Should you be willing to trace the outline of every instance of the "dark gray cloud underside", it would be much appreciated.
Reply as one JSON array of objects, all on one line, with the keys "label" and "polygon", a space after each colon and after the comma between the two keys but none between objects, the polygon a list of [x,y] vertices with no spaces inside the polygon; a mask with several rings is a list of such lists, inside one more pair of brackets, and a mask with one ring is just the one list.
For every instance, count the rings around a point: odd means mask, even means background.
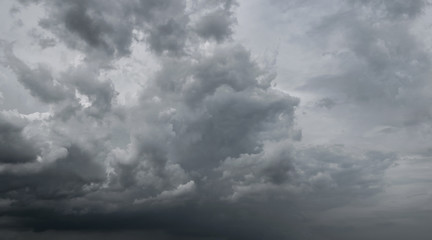
[{"label": "dark gray cloud underside", "polygon": [[[358,220],[340,225],[337,210],[350,210],[353,205],[375,200],[387,188],[386,174],[401,157],[396,153],[329,144],[314,145],[302,144],[302,133],[297,124],[299,107],[304,107],[299,99],[275,87],[276,76],[272,68],[244,46],[235,42],[237,1],[223,0],[202,1],[146,0],[116,1],[112,0],[40,1],[21,0],[19,6],[14,6],[13,15],[36,6],[44,11],[43,16],[26,35],[44,53],[71,54],[76,63],[41,64],[18,49],[19,43],[1,41],[1,65],[8,73],[0,77],[17,84],[39,108],[22,114],[17,108],[20,104],[1,100],[14,93],[1,93],[14,85],[0,85],[0,231],[10,239],[34,238],[59,239],[111,238],[106,233],[124,233],[123,239],[224,239],[228,240],[291,239],[341,239]],[[390,109],[405,117],[392,119],[394,125],[381,128],[383,132],[402,126],[424,126],[432,115],[429,105],[430,56],[408,27],[426,10],[427,1],[385,1],[353,0],[342,3],[310,25],[307,34],[312,40],[308,43],[320,49],[331,48],[335,35],[342,41],[329,55],[337,62],[337,71],[305,80],[299,90],[312,92],[318,96],[308,107],[319,113],[331,114],[345,104],[352,104],[366,113],[361,119],[371,116],[369,109]],[[279,10],[314,6],[315,1],[271,1]],[[381,223],[389,220],[384,212],[374,220]],[[328,120],[327,115],[312,123],[319,126]],[[156,66],[153,72],[146,70],[147,64]],[[386,116],[379,119],[387,125]],[[58,69],[53,66],[67,64]]]}]

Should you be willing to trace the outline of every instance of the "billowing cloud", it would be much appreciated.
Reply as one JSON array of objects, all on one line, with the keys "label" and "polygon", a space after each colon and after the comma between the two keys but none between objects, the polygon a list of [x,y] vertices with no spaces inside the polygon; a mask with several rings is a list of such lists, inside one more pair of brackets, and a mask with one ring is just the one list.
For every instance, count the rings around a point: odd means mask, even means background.
[{"label": "billowing cloud", "polygon": [[5,46],[5,51],[6,59],[8,66],[16,73],[18,81],[26,88],[28,89],[31,95],[46,103],[54,102],[58,102],[66,98],[66,92],[60,86],[56,86],[53,78],[51,74],[49,69],[45,66],[39,65],[37,69],[32,69],[19,59],[15,56],[11,50],[12,46]]},{"label": "billowing cloud", "polygon": [[[418,126],[429,118],[428,98],[429,55],[408,27],[427,10],[424,1],[349,1],[334,9],[324,9],[319,21],[305,27],[308,47],[329,50],[339,70],[331,74],[317,74],[291,89],[278,88],[275,83],[291,76],[276,76],[277,61],[265,59],[238,41],[237,29],[242,28],[235,11],[243,5],[231,0],[197,1],[158,0],[104,1],[22,1],[8,4],[9,18],[22,20],[22,26],[7,30],[14,33],[1,42],[0,66],[5,72],[0,79],[0,108],[0,233],[15,239],[46,239],[109,238],[108,231],[125,239],[327,239],[333,227],[339,219],[338,212],[354,208],[358,202],[369,201],[378,206],[388,183],[387,173],[397,166],[404,154],[395,149],[380,149],[334,143],[332,133],[327,134],[324,144],[309,142],[309,129],[332,132],[333,128],[319,127],[329,118],[319,116],[334,112],[337,117],[344,105],[352,105],[367,117],[371,103],[378,109],[391,109],[389,116],[376,117],[389,127],[377,128],[370,135],[391,131],[402,126],[385,121],[400,112],[420,114],[400,120],[406,126]],[[271,1],[283,11],[306,7],[316,8],[316,1],[294,2]],[[312,100],[292,96],[291,91],[314,93]],[[12,98],[14,92],[33,104],[25,106]],[[314,124],[307,125],[309,111],[315,111]],[[355,221],[356,215],[347,210],[346,217]],[[25,11],[38,15],[26,20]],[[323,224],[322,217],[327,215],[331,221]],[[307,140],[303,141],[303,131],[307,132]]]}]

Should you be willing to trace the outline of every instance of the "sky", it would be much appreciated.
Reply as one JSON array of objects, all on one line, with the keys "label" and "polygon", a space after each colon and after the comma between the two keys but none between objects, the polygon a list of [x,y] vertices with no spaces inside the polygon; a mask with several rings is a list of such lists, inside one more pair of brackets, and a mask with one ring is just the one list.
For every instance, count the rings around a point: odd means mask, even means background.
[{"label": "sky", "polygon": [[432,5],[426,0],[75,0],[3,0],[0,4],[0,236],[6,240],[43,239],[76,240],[98,239],[211,240],[286,240],[429,239],[432,234],[432,103]]}]

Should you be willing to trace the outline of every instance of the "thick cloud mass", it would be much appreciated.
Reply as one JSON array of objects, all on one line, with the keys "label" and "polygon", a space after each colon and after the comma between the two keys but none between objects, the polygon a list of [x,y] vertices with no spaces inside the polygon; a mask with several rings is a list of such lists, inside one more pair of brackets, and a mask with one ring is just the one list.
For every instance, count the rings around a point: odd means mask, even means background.
[{"label": "thick cloud mass", "polygon": [[35,161],[37,156],[36,150],[33,146],[30,141],[25,138],[22,133],[22,126],[16,125],[4,119],[0,119],[0,127],[1,135],[0,139],[1,143],[0,148],[2,155],[0,159],[0,162],[8,164],[17,164],[19,163]]},{"label": "thick cloud mass", "polygon": [[[0,105],[0,234],[8,239],[237,239],[352,239],[345,229],[361,221],[353,211],[361,204],[379,205],[389,187],[388,172],[408,157],[394,149],[364,148],[360,146],[336,144],[331,132],[322,144],[302,139],[302,131],[320,128],[317,132],[330,132],[333,128],[320,127],[332,118],[318,115],[323,112],[338,111],[348,104],[370,119],[359,125],[383,124],[377,131],[392,133],[395,128],[429,126],[431,111],[427,104],[430,99],[430,57],[409,26],[427,10],[426,1],[330,1],[334,9],[323,9],[318,21],[307,24],[303,30],[309,39],[303,42],[310,49],[325,49],[336,59],[337,71],[322,74],[311,66],[308,71],[317,73],[297,84],[295,89],[277,87],[276,82],[285,85],[291,81],[291,75],[275,75],[276,62],[257,55],[240,41],[236,31],[243,31],[235,11],[243,5],[231,0],[132,0],[118,1],[86,0],[68,1],[22,0],[3,3],[10,13],[5,24],[0,24]],[[317,1],[271,1],[272,6],[287,12],[304,8],[317,9]],[[302,105],[300,98],[289,94],[290,90],[313,93],[313,100]],[[391,221],[383,217],[373,220],[384,225]],[[318,116],[308,125],[308,111]],[[336,112],[334,116],[343,124],[345,119]],[[378,111],[388,111],[388,115],[373,116]],[[352,221],[339,224],[345,218]]]}]

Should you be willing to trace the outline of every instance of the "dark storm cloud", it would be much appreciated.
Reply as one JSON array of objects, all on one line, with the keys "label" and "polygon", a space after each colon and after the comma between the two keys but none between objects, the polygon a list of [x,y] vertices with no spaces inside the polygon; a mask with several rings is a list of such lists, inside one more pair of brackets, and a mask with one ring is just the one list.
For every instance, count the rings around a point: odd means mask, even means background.
[{"label": "dark storm cloud", "polygon": [[[209,1],[144,0],[140,1],[34,1],[46,10],[46,16],[39,25],[54,34],[58,43],[83,53],[87,58],[75,66],[70,65],[54,77],[47,67],[32,69],[10,51],[6,51],[5,64],[12,69],[20,83],[36,98],[50,106],[49,115],[36,117],[5,112],[13,117],[26,119],[22,126],[0,121],[0,151],[9,157],[0,160],[0,217],[0,229],[33,230],[54,237],[67,236],[67,232],[137,231],[144,235],[157,231],[155,239],[317,239],[308,227],[315,214],[333,207],[347,205],[353,200],[372,196],[382,190],[384,173],[397,157],[393,154],[365,151],[358,152],[339,146],[297,148],[295,142],[301,140],[301,131],[295,126],[295,110],[299,104],[299,99],[273,87],[272,83],[276,76],[260,65],[246,48],[231,39],[234,24],[233,1]],[[122,76],[108,81],[102,74],[114,60],[130,57],[133,41],[145,45],[160,68],[146,80],[141,80],[137,103],[118,104],[116,81],[125,81]],[[331,108],[331,102],[327,101],[322,106]],[[359,45],[358,55],[366,51]]]},{"label": "dark storm cloud", "polygon": [[32,145],[30,140],[25,138],[22,133],[23,129],[22,125],[12,123],[0,115],[0,150],[1,154],[0,159],[0,163],[7,164],[16,164],[35,161],[37,157],[38,153],[37,149]]},{"label": "dark storm cloud", "polygon": [[164,115],[157,120],[156,125],[167,124],[157,128],[168,130],[165,137],[174,138],[169,142],[172,146],[173,155],[189,170],[196,168],[211,168],[216,166],[219,161],[231,156],[237,156],[242,153],[251,153],[259,150],[265,137],[265,132],[272,130],[272,126],[279,125],[281,131],[285,131],[285,137],[291,135],[293,108],[298,104],[298,100],[269,87],[258,80],[263,74],[256,64],[250,59],[250,55],[243,47],[235,45],[218,48],[209,56],[200,57],[198,63],[191,63],[190,60],[164,64],[164,68],[157,74],[154,80],[154,88],[149,88],[143,95],[143,109],[159,109]]},{"label": "dark storm cloud", "polygon": [[66,10],[62,20],[64,20],[65,27],[71,32],[75,33],[89,45],[92,47],[101,47],[107,50],[108,46],[106,42],[102,38],[102,33],[109,33],[112,29],[103,21],[98,21],[98,19],[91,19],[89,15],[87,15],[86,10],[87,6],[85,1],[76,1],[73,6]]},{"label": "dark storm cloud", "polygon": [[77,146],[72,146],[67,149],[67,156],[59,159],[54,163],[44,167],[36,172],[23,175],[19,175],[6,171],[0,177],[3,182],[7,182],[7,184],[2,184],[0,191],[3,198],[7,198],[16,199],[12,206],[27,208],[32,206],[48,206],[49,202],[54,201],[60,201],[64,199],[68,199],[84,195],[86,190],[84,186],[93,182],[97,182],[103,180],[105,175],[104,169],[93,160],[91,155],[85,152]]},{"label": "dark storm cloud", "polygon": [[[232,7],[236,5],[234,1],[217,1],[207,2],[197,1],[191,4],[198,8],[209,8],[210,12],[202,16],[194,17],[202,13],[194,11],[190,12],[185,11],[186,2],[170,0],[157,1],[153,0],[129,1],[120,4],[115,1],[80,1],[65,2],[59,1],[37,1],[32,3],[40,3],[48,8],[49,17],[40,20],[40,25],[53,33],[69,47],[83,51],[93,57],[110,59],[130,55],[130,48],[136,33],[140,32],[144,34],[149,47],[158,54],[167,53],[176,55],[184,54],[188,39],[193,41],[194,36],[186,33],[187,29],[194,28],[197,34],[206,39],[213,39],[220,41],[229,38],[232,33],[231,27],[235,23],[235,19],[232,15]],[[197,18],[196,23],[190,23],[190,16]],[[22,1],[27,3],[32,1]]]},{"label": "dark storm cloud", "polygon": [[131,43],[132,29],[132,23],[128,21],[123,22],[117,22],[109,21],[105,16],[110,15],[114,18],[123,18],[127,21],[127,15],[122,8],[117,9],[114,2],[107,2],[105,9],[98,9],[104,6],[95,1],[74,1],[65,3],[56,1],[52,2],[43,3],[46,4],[50,10],[50,17],[41,20],[40,25],[54,33],[70,47],[85,51],[98,52],[103,52],[105,56],[122,56],[129,53],[129,47]]},{"label": "dark storm cloud", "polygon": [[98,58],[113,58],[125,56],[130,54],[130,48],[134,37],[134,31],[144,31],[150,46],[156,52],[161,53],[165,51],[174,53],[175,54],[182,53],[185,42],[185,34],[183,29],[188,22],[187,17],[184,13],[184,1],[178,1],[166,0],[162,1],[146,0],[141,1],[130,1],[120,4],[115,1],[75,1],[66,3],[59,1],[48,1],[43,3],[49,10],[49,17],[41,20],[40,25],[53,33],[71,48],[87,52],[90,56]]},{"label": "dark storm cloud", "polygon": [[[291,155],[268,152],[263,159],[256,158],[252,163],[245,160],[243,165],[238,168],[225,166],[232,173],[224,175],[229,187],[232,183],[238,194],[229,201],[222,201],[217,198],[220,188],[215,180],[207,186],[198,190],[200,194],[173,205],[159,201],[159,205],[143,202],[130,205],[127,192],[119,193],[109,189],[87,192],[80,188],[87,181],[73,178],[66,173],[74,172],[69,170],[60,171],[57,176],[47,170],[32,182],[24,192],[16,190],[7,195],[16,201],[2,213],[15,218],[13,224],[38,231],[54,230],[63,231],[84,231],[103,232],[109,230],[162,230],[169,235],[179,237],[211,237],[225,239],[259,239],[266,238],[299,239],[310,234],[304,226],[309,220],[311,212],[345,204],[359,196],[364,197],[378,191],[382,184],[380,179],[381,173],[392,161],[392,156],[375,156],[369,152],[359,158],[352,158],[343,153],[343,149],[337,147],[306,152],[307,156],[300,156],[296,166],[299,172],[295,174],[295,168],[288,164],[286,169],[275,167],[279,164],[285,162]],[[310,197],[304,198],[298,195],[295,190],[289,188],[293,181],[299,182],[298,186],[307,191]],[[273,177],[286,170],[292,173],[292,177],[298,178],[282,182]],[[114,206],[118,203],[120,208],[106,209],[108,200]],[[325,163],[320,162],[321,155],[327,156]],[[62,180],[62,184],[56,185],[53,180]],[[140,190],[129,187],[121,189],[136,191]],[[268,179],[267,185],[260,181],[261,178]],[[233,171],[241,171],[234,179]],[[48,186],[41,188],[35,188],[43,183]],[[279,156],[275,162],[270,155]],[[315,164],[319,164],[322,168],[317,171]],[[246,187],[242,177],[250,184]],[[256,184],[251,184],[250,180],[257,180]],[[123,198],[117,200],[114,194]],[[286,232],[286,223],[290,226]],[[300,177],[294,176],[303,172]],[[267,164],[267,160],[274,163]],[[21,179],[22,183],[28,182]],[[367,170],[373,170],[370,174]]]},{"label": "dark storm cloud", "polygon": [[[298,103],[297,99],[270,87],[265,70],[252,60],[249,52],[240,45],[230,44],[217,47],[210,52],[194,56],[198,61],[181,57],[163,60],[170,64],[165,64],[141,93],[140,104],[122,109],[125,118],[119,120],[110,114],[115,92],[111,83],[98,81],[98,71],[87,68],[70,69],[62,74],[61,83],[69,92],[76,91],[88,97],[91,104],[88,108],[78,107],[66,118],[61,117],[67,113],[56,110],[54,117],[46,120],[49,129],[48,136],[38,136],[45,143],[37,146],[44,149],[40,163],[18,167],[4,166],[2,177],[8,182],[1,196],[13,202],[3,214],[16,218],[19,226],[42,230],[89,229],[93,230],[118,229],[159,229],[175,235],[221,237],[232,239],[254,239],[253,234],[246,230],[252,228],[261,235],[270,236],[277,233],[260,228],[259,219],[248,220],[238,214],[249,209],[248,205],[238,204],[239,212],[219,219],[214,209],[221,211],[235,206],[222,200],[230,195],[230,183],[223,180],[215,170],[222,161],[229,157],[237,158],[241,154],[256,154],[261,157],[263,142],[277,138],[290,139],[292,132],[294,108]],[[263,178],[275,185],[288,182],[288,173],[292,170],[288,151],[271,163],[262,167]],[[104,133],[108,131],[110,121],[120,121],[127,129],[131,142],[126,149],[112,149]],[[54,109],[73,106],[77,99],[71,98],[66,101],[55,104]],[[95,119],[89,117],[93,108],[104,113]],[[245,221],[240,231],[231,227]],[[99,128],[95,127],[101,119],[107,119]],[[101,138],[91,138],[100,131]],[[286,165],[286,168],[277,168],[278,163]],[[280,135],[273,135],[275,126]],[[115,218],[124,219],[119,225]],[[59,146],[50,146],[52,140]],[[212,188],[220,190],[213,192],[208,192]],[[201,223],[201,218],[210,220]],[[95,144],[90,148],[85,146],[89,144]],[[126,222],[138,222],[131,225]]]},{"label": "dark storm cloud", "polygon": [[[253,216],[248,213],[246,208],[241,206],[225,205],[218,206],[214,205],[207,208],[193,207],[187,206],[165,209],[160,209],[148,211],[136,210],[123,210],[122,212],[102,214],[71,215],[63,214],[55,214],[51,211],[41,209],[37,211],[22,210],[23,208],[10,211],[9,215],[17,217],[26,216],[30,213],[38,220],[30,219],[23,219],[22,225],[26,225],[36,227],[35,231],[44,231],[48,229],[55,229],[59,231],[84,231],[89,230],[103,232],[109,230],[136,230],[159,231],[164,228],[166,236],[176,239],[180,238],[197,239],[260,239],[268,237],[283,238],[290,238],[296,230],[286,234],[274,233],[265,229],[268,225],[263,226],[258,219],[253,219]],[[269,212],[262,211],[263,214],[274,214],[276,210],[266,209],[261,209]],[[122,237],[130,240],[130,236],[126,235]],[[227,211],[231,211],[235,214],[226,214]]]}]

